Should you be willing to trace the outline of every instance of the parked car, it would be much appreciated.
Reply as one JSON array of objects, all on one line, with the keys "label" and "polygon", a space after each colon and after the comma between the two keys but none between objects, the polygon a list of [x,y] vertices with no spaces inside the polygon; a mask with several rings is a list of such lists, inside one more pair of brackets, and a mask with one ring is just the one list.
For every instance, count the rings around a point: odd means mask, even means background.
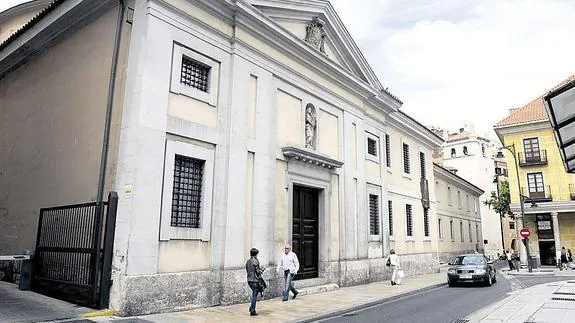
[{"label": "parked car", "polygon": [[489,261],[483,254],[474,253],[476,254],[463,254],[456,257],[453,262],[448,263],[450,266],[447,272],[448,285],[451,287],[463,283],[482,283],[489,286],[496,282],[496,270],[493,265],[493,261]]}]

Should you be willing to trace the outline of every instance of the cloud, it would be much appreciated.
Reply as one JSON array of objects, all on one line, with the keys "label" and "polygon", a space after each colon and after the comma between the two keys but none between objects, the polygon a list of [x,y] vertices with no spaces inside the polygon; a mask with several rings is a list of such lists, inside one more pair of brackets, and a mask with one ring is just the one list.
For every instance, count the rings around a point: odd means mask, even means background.
[{"label": "cloud", "polygon": [[465,124],[474,124],[480,133],[490,130],[495,123],[507,115],[509,108],[522,106],[568,76],[575,73],[575,14],[575,1],[553,0],[425,0],[405,2],[390,0],[333,0],[332,4],[356,40],[382,82],[389,86],[391,92],[397,95],[405,102],[403,110],[425,124],[431,124],[456,129]]}]

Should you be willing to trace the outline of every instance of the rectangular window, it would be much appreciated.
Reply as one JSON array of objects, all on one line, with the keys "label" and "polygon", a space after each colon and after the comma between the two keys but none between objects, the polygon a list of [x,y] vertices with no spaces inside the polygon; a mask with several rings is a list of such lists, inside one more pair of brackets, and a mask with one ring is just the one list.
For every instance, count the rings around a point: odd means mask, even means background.
[{"label": "rectangular window", "polygon": [[403,143],[403,163],[404,173],[409,174],[410,174],[410,148],[408,144]]},{"label": "rectangular window", "polygon": [[478,204],[479,202],[477,198],[474,198],[474,213],[477,213],[478,209]]},{"label": "rectangular window", "polygon": [[523,139],[523,143],[525,156],[525,161],[528,162],[540,162],[541,160],[541,154],[539,145],[538,138],[525,138],[527,139]]},{"label": "rectangular window", "polygon": [[472,235],[471,222],[469,222],[468,226],[469,232],[468,230],[469,234],[469,242],[470,242],[474,241],[472,239]]},{"label": "rectangular window", "polygon": [[451,241],[454,241],[454,231],[453,220],[450,220],[450,235]]},{"label": "rectangular window", "polygon": [[545,197],[545,194],[543,178],[543,174],[542,172],[538,172],[536,173],[531,173],[527,174],[529,197],[533,198],[540,197]]},{"label": "rectangular window", "polygon": [[461,238],[461,242],[464,242],[464,236],[463,223],[464,222],[460,221],[460,230]]},{"label": "rectangular window", "polygon": [[467,194],[466,194],[466,208],[467,212],[470,212],[469,195]]},{"label": "rectangular window", "polygon": [[420,152],[420,168],[421,178],[425,179],[426,177],[426,161],[425,154],[422,152]]},{"label": "rectangular window", "polygon": [[515,230],[515,223],[513,222],[509,222],[509,229],[511,230]]},{"label": "rectangular window", "polygon": [[171,226],[175,227],[200,228],[200,210],[202,191],[203,169],[205,161],[181,155],[176,155],[174,168],[172,197]]},{"label": "rectangular window", "polygon": [[392,201],[390,200],[388,201],[388,205],[389,229],[389,235],[392,236],[393,236],[394,232],[393,227],[393,210]]},{"label": "rectangular window", "polygon": [[368,137],[367,140],[367,151],[369,155],[376,157],[378,156],[377,151],[377,140],[371,137]]},{"label": "rectangular window", "polygon": [[406,228],[408,238],[413,236],[413,224],[412,209],[412,205],[408,204],[406,204]]},{"label": "rectangular window", "polygon": [[443,239],[443,235],[442,224],[441,219],[438,219],[438,231],[439,239]]},{"label": "rectangular window", "polygon": [[369,198],[370,230],[370,235],[379,235],[380,233],[379,220],[379,195],[369,194]]},{"label": "rectangular window", "polygon": [[479,228],[478,224],[476,224],[476,235],[478,243],[480,241]]},{"label": "rectangular window", "polygon": [[458,191],[457,192],[458,208],[461,209],[462,207],[461,193],[462,192]]},{"label": "rectangular window", "polygon": [[452,204],[452,199],[451,188],[449,187],[447,188],[448,200],[448,205],[451,206]]},{"label": "rectangular window", "polygon": [[386,154],[386,165],[387,167],[391,167],[391,163],[390,146],[390,136],[387,134],[385,134],[385,138]]},{"label": "rectangular window", "polygon": [[430,235],[429,221],[429,217],[428,213],[429,209],[428,208],[424,208],[424,235],[425,237],[429,237]]}]

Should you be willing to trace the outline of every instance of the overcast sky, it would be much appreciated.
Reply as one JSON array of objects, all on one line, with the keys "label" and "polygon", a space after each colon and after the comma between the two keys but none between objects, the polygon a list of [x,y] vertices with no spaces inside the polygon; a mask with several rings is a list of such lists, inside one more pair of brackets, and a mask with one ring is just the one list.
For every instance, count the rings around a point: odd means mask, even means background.
[{"label": "overcast sky", "polygon": [[[332,4],[383,84],[404,102],[403,110],[424,124],[442,126],[454,130],[465,124],[473,124],[480,134],[490,130],[495,123],[507,115],[509,109],[521,106],[545,92],[549,88],[575,72],[575,0],[331,0]],[[27,2],[20,0],[0,0],[0,11],[18,3]]]}]

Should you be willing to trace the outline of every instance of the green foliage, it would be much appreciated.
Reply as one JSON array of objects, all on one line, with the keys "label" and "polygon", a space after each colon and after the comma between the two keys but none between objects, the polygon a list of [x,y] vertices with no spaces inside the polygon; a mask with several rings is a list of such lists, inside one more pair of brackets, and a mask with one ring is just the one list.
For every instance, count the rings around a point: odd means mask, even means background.
[{"label": "green foliage", "polygon": [[510,210],[510,202],[509,183],[506,181],[502,181],[504,182],[499,183],[498,193],[492,190],[490,199],[483,201],[485,205],[499,213],[502,218],[508,215],[512,218],[514,217]]}]

